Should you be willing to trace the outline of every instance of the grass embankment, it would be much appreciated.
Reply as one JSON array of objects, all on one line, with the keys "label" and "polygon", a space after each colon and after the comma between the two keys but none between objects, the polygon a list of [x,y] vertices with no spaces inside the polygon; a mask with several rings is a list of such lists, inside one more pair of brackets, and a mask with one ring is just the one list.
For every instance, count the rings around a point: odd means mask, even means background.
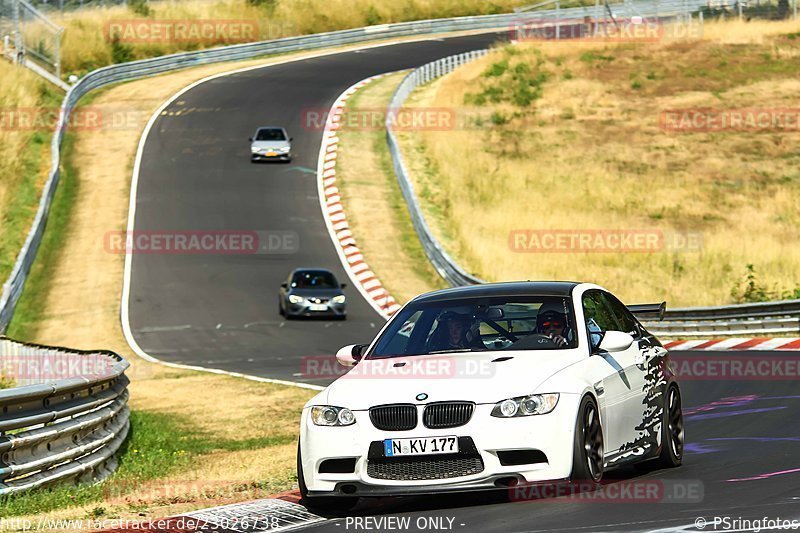
[{"label": "grass embankment", "polygon": [[[797,238],[800,190],[800,137],[796,117],[800,47],[797,22],[706,23],[703,39],[676,42],[611,44],[570,42],[528,43],[502,48],[417,92],[411,105],[456,109],[468,124],[453,131],[422,131],[402,135],[406,160],[411,162],[416,188],[435,233],[466,269],[488,280],[529,279],[572,279],[598,281],[628,301],[670,300],[672,306],[712,304],[796,296],[800,278],[800,249]],[[665,249],[650,253],[519,253],[510,239],[514,230],[571,231],[621,229],[662,231],[665,236],[693,234],[701,239],[699,250]],[[663,111],[693,109],[794,109],[794,127],[772,131],[667,131],[660,126]]]},{"label": "grass embankment", "polygon": [[[446,285],[428,261],[413,227],[393,169],[382,121],[371,121],[365,126],[357,126],[358,120],[368,114],[378,116],[387,108],[393,92],[406,73],[404,72],[378,79],[365,86],[348,101],[342,128],[337,131],[340,139],[337,166],[337,183],[351,230],[357,239],[358,245],[371,268],[394,298],[403,303],[417,295]],[[347,116],[353,113],[353,121],[348,121]],[[348,122],[353,122],[353,127],[347,127]]]},{"label": "grass embankment", "polygon": [[[529,4],[527,0],[349,0],[190,0],[181,2],[130,2],[129,7],[119,6],[80,9],[55,18],[65,29],[62,50],[62,66],[65,73],[82,74],[96,68],[114,63],[237,42],[254,41],[309,34],[396,22],[437,18],[510,12],[517,6]],[[201,40],[177,42],[158,37],[154,30],[144,33],[138,32],[139,42],[134,42],[123,34],[116,44],[110,36],[110,30],[117,31],[121,27],[131,29],[130,25],[116,26],[111,24],[140,20],[149,21],[182,20],[241,21],[245,24],[230,26],[241,30],[241,34],[219,32],[207,35]],[[561,5],[580,3],[576,0]]]},{"label": "grass embankment", "polygon": [[50,143],[60,103],[61,94],[32,72],[17,68],[5,61],[0,61],[0,226],[0,279],[5,281],[11,272],[20,249],[26,237],[36,212],[40,196],[49,168]]},{"label": "grass embankment", "polygon": [[253,499],[292,488],[295,483],[295,451],[300,408],[315,392],[191,371],[172,369],[145,362],[132,354],[120,330],[119,315],[124,256],[104,251],[104,233],[126,229],[131,170],[139,137],[146,121],[163,101],[187,84],[206,76],[238,67],[266,63],[262,60],[235,64],[209,66],[116,86],[97,93],[82,103],[109,121],[119,113],[126,118],[112,127],[74,128],[65,145],[62,175],[42,249],[11,326],[11,332],[29,341],[83,348],[107,348],[123,355],[132,363],[130,393],[132,433],[121,457],[118,471],[110,480],[99,486],[57,488],[51,491],[40,491],[0,501],[4,516],[45,516],[51,518],[127,518],[160,517],[219,504]]}]

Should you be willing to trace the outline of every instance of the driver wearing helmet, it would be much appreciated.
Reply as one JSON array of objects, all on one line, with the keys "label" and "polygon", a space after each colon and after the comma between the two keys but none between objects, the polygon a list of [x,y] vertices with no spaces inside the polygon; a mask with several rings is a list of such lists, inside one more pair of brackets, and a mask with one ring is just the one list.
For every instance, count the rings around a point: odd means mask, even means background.
[{"label": "driver wearing helmet", "polygon": [[563,311],[563,309],[551,304],[543,304],[539,310],[537,317],[537,332],[547,336],[559,347],[563,347],[569,345],[566,321],[566,315]]},{"label": "driver wearing helmet", "polygon": [[447,311],[438,317],[438,324],[432,336],[430,344],[432,348],[432,351],[464,349],[485,349],[485,346],[476,332],[477,323],[473,324],[473,320],[469,316],[450,311]]}]

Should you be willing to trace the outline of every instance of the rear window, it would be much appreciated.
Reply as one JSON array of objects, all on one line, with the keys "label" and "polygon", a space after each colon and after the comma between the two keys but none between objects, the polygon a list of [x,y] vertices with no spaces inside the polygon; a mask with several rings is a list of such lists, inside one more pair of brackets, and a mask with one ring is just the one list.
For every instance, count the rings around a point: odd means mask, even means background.
[{"label": "rear window", "polygon": [[258,131],[255,140],[260,141],[282,141],[286,140],[286,136],[283,130],[279,128],[264,128],[259,130]]}]

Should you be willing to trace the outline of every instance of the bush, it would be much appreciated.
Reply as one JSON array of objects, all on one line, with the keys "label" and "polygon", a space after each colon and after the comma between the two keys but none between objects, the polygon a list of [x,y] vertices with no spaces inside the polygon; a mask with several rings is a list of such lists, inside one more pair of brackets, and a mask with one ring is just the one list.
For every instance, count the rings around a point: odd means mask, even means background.
[{"label": "bush", "polygon": [[130,0],[128,4],[129,8],[135,13],[143,17],[148,17],[153,13],[149,6],[146,0]]},{"label": "bush", "polygon": [[[482,90],[477,93],[467,93],[464,98],[465,103],[477,105],[509,103],[521,108],[528,107],[534,101],[541,97],[544,83],[548,80],[549,74],[541,68],[544,62],[541,52],[534,50],[533,57],[521,55],[514,48],[505,48],[503,52],[505,56],[502,60],[492,63],[481,75],[487,80],[482,85]],[[510,58],[514,58],[513,64]]]},{"label": "bush", "polygon": [[736,283],[731,292],[732,296],[737,303],[751,303],[777,300],[800,299],[800,286],[787,290],[770,290],[758,281],[756,271],[753,264],[746,265],[746,273],[744,279]]},{"label": "bush", "polygon": [[133,47],[120,43],[119,38],[115,37],[111,44],[112,62],[115,64],[128,62],[134,59]]}]

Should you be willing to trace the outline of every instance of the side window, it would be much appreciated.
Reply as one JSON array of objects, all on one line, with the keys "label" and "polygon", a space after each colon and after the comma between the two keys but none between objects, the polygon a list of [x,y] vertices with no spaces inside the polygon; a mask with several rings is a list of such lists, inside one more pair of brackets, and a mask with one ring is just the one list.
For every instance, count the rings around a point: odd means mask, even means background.
[{"label": "side window", "polygon": [[601,292],[595,290],[585,293],[582,300],[585,318],[590,332],[602,332],[612,330],[620,330],[620,325],[607,301],[603,296]]},{"label": "side window", "polygon": [[417,311],[406,320],[396,335],[392,337],[390,342],[384,350],[386,354],[395,355],[403,355],[409,353],[409,346],[411,342],[412,335],[418,338],[418,334],[415,334],[415,328],[422,314],[422,311]]},{"label": "side window", "polygon": [[627,308],[620,301],[610,294],[602,294],[603,298],[607,301],[617,319],[620,324],[621,331],[631,334],[635,337],[639,337],[639,331],[636,324],[636,320]]}]

